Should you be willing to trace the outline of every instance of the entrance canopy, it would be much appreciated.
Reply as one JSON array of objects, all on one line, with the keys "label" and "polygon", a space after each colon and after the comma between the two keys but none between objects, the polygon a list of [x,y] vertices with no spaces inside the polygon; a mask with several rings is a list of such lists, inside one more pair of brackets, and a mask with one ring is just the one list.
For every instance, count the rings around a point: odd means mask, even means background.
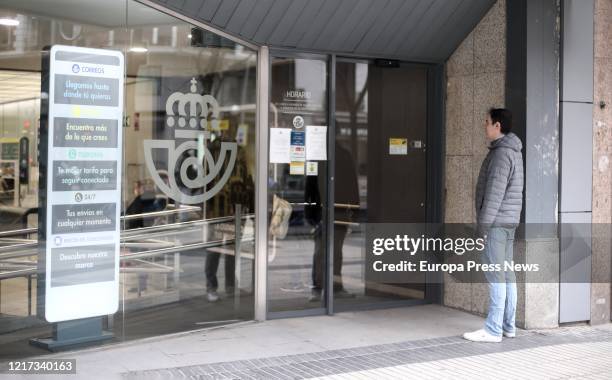
[{"label": "entrance canopy", "polygon": [[494,0],[224,0],[153,0],[157,3],[235,36],[258,45],[266,45],[277,48],[295,48],[309,51],[342,53],[367,57],[393,58],[411,61],[440,62],[445,61],[495,2]]}]

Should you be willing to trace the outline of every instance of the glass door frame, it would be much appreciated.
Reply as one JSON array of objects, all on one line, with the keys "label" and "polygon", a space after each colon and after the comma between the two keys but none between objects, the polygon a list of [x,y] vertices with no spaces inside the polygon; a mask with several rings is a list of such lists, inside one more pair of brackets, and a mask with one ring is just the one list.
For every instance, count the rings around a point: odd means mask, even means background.
[{"label": "glass door frame", "polygon": [[[427,169],[427,184],[426,217],[428,223],[444,222],[442,209],[444,181],[444,134],[445,112],[444,97],[445,71],[443,63],[419,63],[400,61],[401,66],[424,66],[428,67],[427,82]],[[270,312],[267,307],[268,267],[266,258],[265,263],[266,298],[266,319],[274,319],[322,315],[332,315],[336,312],[370,310],[392,308],[435,303],[441,303],[443,299],[443,282],[439,275],[427,273],[425,296],[423,300],[410,300],[390,301],[357,305],[338,306],[334,305],[333,285],[334,220],[335,216],[334,207],[326,207],[325,212],[327,223],[323,238],[325,239],[325,264],[324,303],[321,307],[305,310]],[[328,129],[327,150],[328,174],[326,179],[327,199],[328,206],[335,204],[335,152],[336,130],[335,120],[336,106],[336,62],[363,63],[373,63],[376,58],[333,54],[323,54],[284,49],[270,48],[269,53],[267,77],[267,100],[270,100],[272,58],[295,58],[320,60],[327,62],[327,109]],[[261,112],[269,113],[269,101],[266,107],[262,107]],[[267,167],[260,172],[265,174],[267,182]],[[267,219],[259,218],[260,223],[265,220],[267,232]],[[269,122],[262,129],[269,129]],[[266,151],[270,143],[266,140]],[[266,202],[265,211],[269,207]]]},{"label": "glass door frame", "polygon": [[[444,183],[444,114],[444,91],[445,75],[444,64],[399,61],[400,67],[427,67],[427,91],[426,174],[427,179],[426,190],[426,223],[443,223],[442,207]],[[392,308],[435,303],[441,303],[443,299],[443,280],[439,274],[426,272],[425,297],[421,300],[396,300],[343,306],[334,304],[333,296],[328,297],[328,315],[332,315],[336,312],[370,310]],[[336,137],[335,130],[336,62],[373,64],[377,58],[359,57],[332,54],[329,59],[334,63],[329,77],[333,78],[330,88],[330,114],[329,157],[333,157]],[[334,239],[333,222],[328,235],[328,260],[330,264],[327,270],[331,273],[330,281],[333,281],[333,259]],[[332,178],[329,189],[333,200],[335,184]],[[330,208],[330,220],[334,220],[334,208]],[[330,165],[330,175],[333,175],[334,165]]]},{"label": "glass door frame", "polygon": [[[327,196],[327,204],[333,204],[333,191],[330,179],[333,175],[333,153],[332,145],[334,141],[330,137],[332,133],[335,133],[332,116],[332,107],[333,101],[331,84],[335,79],[335,69],[332,71],[332,56],[325,54],[304,52],[285,49],[269,48],[268,77],[268,86],[267,90],[268,106],[262,109],[262,112],[269,113],[269,104],[271,99],[272,79],[272,62],[274,58],[285,58],[315,60],[321,61],[326,63],[326,90],[328,134],[327,149],[327,170],[328,174],[325,179]],[[265,277],[266,281],[266,319],[277,319],[297,317],[324,315],[331,315],[330,306],[333,302],[330,296],[329,285],[333,283],[333,275],[330,269],[334,262],[330,262],[330,246],[333,250],[333,231],[333,219],[330,219],[329,209],[332,209],[332,218],[333,216],[333,207],[327,207],[325,211],[325,220],[327,224],[322,237],[325,244],[324,267],[325,272],[323,290],[323,306],[304,310],[270,311],[268,307],[268,287],[269,281],[267,259],[266,260],[266,273]],[[267,164],[262,173],[265,173],[267,183],[269,159],[268,156]],[[266,221],[265,231],[267,231],[269,221]],[[269,206],[266,201],[265,209],[267,210]],[[265,128],[269,129],[269,120]],[[267,146],[269,151],[269,141],[267,141]],[[266,238],[266,248],[269,243]],[[330,224],[332,228],[330,232]]]}]

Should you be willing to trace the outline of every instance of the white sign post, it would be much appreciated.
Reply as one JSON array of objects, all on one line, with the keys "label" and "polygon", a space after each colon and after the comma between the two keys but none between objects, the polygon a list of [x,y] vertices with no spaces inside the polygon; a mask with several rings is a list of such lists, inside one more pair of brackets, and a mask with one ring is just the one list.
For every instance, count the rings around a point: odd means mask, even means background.
[{"label": "white sign post", "polygon": [[[112,314],[117,311],[119,300],[119,254],[120,234],[122,131],[124,76],[124,58],[122,53],[117,51],[56,45],[51,48],[43,64],[43,85],[48,95],[41,104],[41,168],[39,216],[39,242],[41,249],[39,261],[39,272],[45,279],[39,283],[39,293],[45,297],[39,299],[39,315],[43,314],[48,322],[64,322],[57,325],[66,327],[66,322]],[[96,318],[96,327],[88,326],[88,331],[71,328],[69,334],[63,337],[55,336],[53,342],[63,341],[63,346],[88,340],[102,339],[101,318]]]}]

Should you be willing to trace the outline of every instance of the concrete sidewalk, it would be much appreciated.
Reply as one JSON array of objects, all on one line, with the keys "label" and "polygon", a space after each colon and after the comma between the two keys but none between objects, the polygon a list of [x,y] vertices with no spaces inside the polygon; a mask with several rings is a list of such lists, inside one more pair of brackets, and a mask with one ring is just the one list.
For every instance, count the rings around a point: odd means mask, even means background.
[{"label": "concrete sidewalk", "polygon": [[561,329],[551,333],[524,332],[516,339],[508,339],[500,344],[472,343],[457,336],[336,350],[323,351],[309,354],[287,355],[262,359],[246,360],[144,371],[132,371],[125,376],[129,379],[179,379],[183,378],[202,379],[306,379],[315,378],[338,379],[515,379],[558,379],[562,378],[609,379],[612,372],[611,354],[612,350],[612,331],[587,328]]},{"label": "concrete sidewalk", "polygon": [[[508,371],[513,367],[525,371],[524,366],[515,363],[527,363],[552,355],[575,352],[572,358],[595,361],[591,375],[596,376],[602,368],[612,370],[612,327],[608,325],[595,328],[585,326],[542,331],[522,331],[516,339],[505,339],[503,344],[478,344],[468,342],[460,338],[461,333],[482,327],[483,319],[463,312],[435,305],[395,309],[342,313],[332,317],[324,316],[277,320],[255,323],[246,323],[167,337],[144,340],[52,355],[44,358],[76,358],[78,375],[69,378],[99,379],[122,378],[181,378],[186,376],[196,378],[265,378],[311,378],[325,376],[348,378],[422,377],[430,371],[433,378],[449,375],[456,377],[453,368],[467,376],[473,371],[472,362],[482,367],[487,363],[508,363]],[[559,376],[572,373],[567,367]],[[539,378],[535,372],[531,375],[526,377]],[[578,371],[585,370],[577,366]]]}]

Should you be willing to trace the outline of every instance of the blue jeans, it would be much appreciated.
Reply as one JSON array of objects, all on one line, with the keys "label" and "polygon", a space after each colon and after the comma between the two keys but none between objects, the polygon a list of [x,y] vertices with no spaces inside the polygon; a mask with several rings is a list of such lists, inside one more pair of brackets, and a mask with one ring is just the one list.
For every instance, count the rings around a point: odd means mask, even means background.
[{"label": "blue jeans", "polygon": [[517,298],[516,276],[513,270],[505,270],[504,265],[505,260],[509,263],[513,260],[513,248],[515,228],[491,227],[488,233],[482,258],[483,263],[488,264],[499,264],[501,271],[486,271],[485,276],[489,285],[489,309],[485,324],[485,330],[490,334],[496,336],[501,336],[503,331],[510,333],[515,333],[515,317]]}]

